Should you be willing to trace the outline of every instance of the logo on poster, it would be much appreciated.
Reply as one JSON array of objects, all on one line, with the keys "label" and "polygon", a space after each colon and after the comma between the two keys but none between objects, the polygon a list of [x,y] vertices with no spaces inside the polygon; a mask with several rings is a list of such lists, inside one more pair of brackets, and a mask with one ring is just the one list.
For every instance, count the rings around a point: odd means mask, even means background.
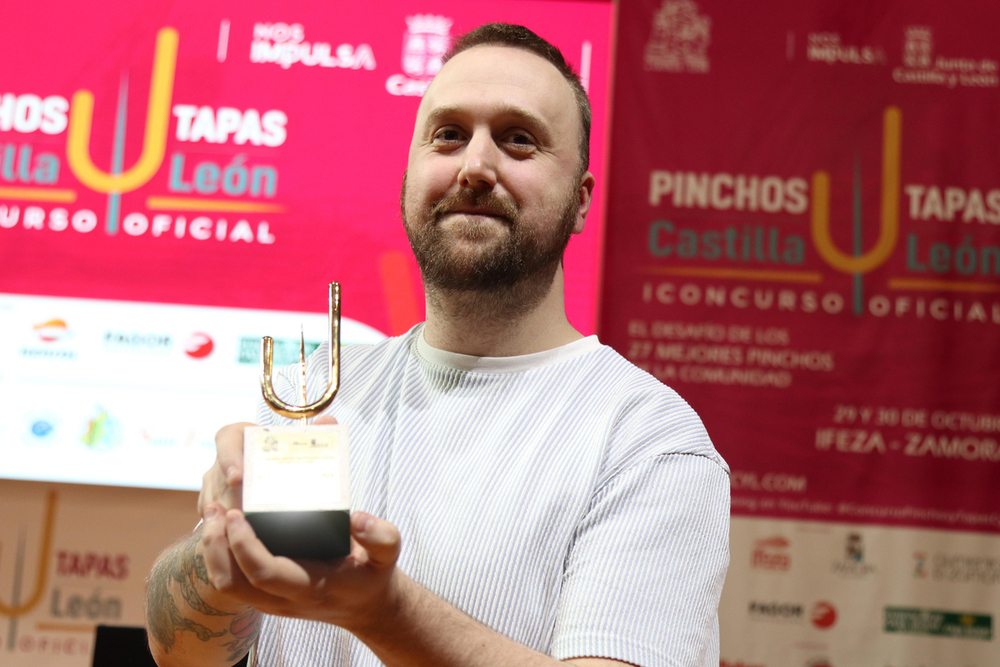
[{"label": "logo on poster", "polygon": [[750,601],[748,608],[748,615],[753,619],[783,621],[798,621],[804,619],[804,609],[802,604],[786,602],[772,602]]},{"label": "logo on poster", "polygon": [[[8,631],[3,638],[8,642],[4,649],[8,651],[31,652],[51,650],[65,654],[86,653],[88,648],[86,642],[79,642],[75,639],[69,639],[64,642],[48,637],[37,637],[30,635],[18,636],[18,620],[35,609],[42,600],[47,589],[51,569],[50,563],[58,497],[56,491],[49,491],[47,498],[44,513],[45,518],[40,537],[40,547],[36,551],[38,555],[34,568],[34,581],[24,579],[25,563],[19,558],[13,562],[13,593],[10,604],[0,598],[0,615],[9,620]],[[17,550],[22,551],[27,547],[23,531],[17,541]]]},{"label": "logo on poster", "polygon": [[839,33],[825,32],[823,33],[812,33],[808,35],[807,60],[823,62],[830,64],[838,63],[872,65],[886,62],[885,54],[881,48],[869,46],[860,46],[843,44]]},{"label": "logo on poster", "polygon": [[826,601],[819,601],[814,604],[810,614],[810,619],[813,625],[818,628],[824,630],[831,628],[835,623],[837,619],[837,615],[836,608],[830,603]]},{"label": "logo on poster", "polygon": [[645,50],[645,70],[656,71],[704,73],[709,72],[710,66],[707,50],[710,43],[711,18],[698,13],[698,4],[689,0],[665,0],[654,16],[652,24],[651,35]]},{"label": "logo on poster", "polygon": [[51,343],[59,341],[67,337],[69,333],[68,325],[63,319],[52,319],[48,321],[32,326],[39,340],[44,343]]},{"label": "logo on poster", "polygon": [[932,32],[930,27],[918,26],[906,27],[903,54],[903,62],[905,66],[912,68],[931,68],[933,47]]},{"label": "logo on poster", "polygon": [[[273,343],[273,362],[275,366],[284,366],[299,362],[300,348],[300,343],[299,339],[283,338],[274,338]],[[260,337],[240,337],[239,344],[237,362],[242,365],[248,364],[255,365],[260,364]],[[305,340],[305,353],[307,357],[320,346],[321,342]]]},{"label": "logo on poster", "polygon": [[386,91],[396,96],[422,96],[433,78],[442,67],[442,61],[450,45],[453,20],[445,16],[428,14],[419,14],[406,17],[407,28],[404,32],[401,63],[404,74],[396,74],[389,77],[386,82]]},{"label": "logo on poster", "polygon": [[992,615],[969,612],[959,612],[910,608],[890,607],[886,606],[884,612],[884,632],[948,637],[953,638],[987,640],[992,640],[993,619]]},{"label": "logo on poster", "polygon": [[936,552],[930,557],[925,553],[914,553],[915,565],[914,576],[939,582],[975,584],[980,586],[1000,584],[1000,557],[993,556]]},{"label": "logo on poster", "polygon": [[926,567],[927,556],[926,553],[920,552],[915,552],[913,555],[915,559],[913,576],[922,579],[927,578],[928,574]]},{"label": "logo on poster", "polygon": [[276,63],[286,70],[296,63],[311,67],[317,65],[330,68],[361,69],[372,70],[377,66],[371,46],[363,43],[355,47],[348,43],[341,44],[334,50],[330,43],[322,42],[311,43],[304,41],[305,31],[302,24],[279,23],[255,23],[249,59],[254,63]]},{"label": "logo on poster", "polygon": [[196,359],[202,359],[211,354],[214,348],[214,343],[211,337],[207,334],[200,332],[196,332],[191,335],[185,344],[184,351],[190,357]]},{"label": "logo on poster", "polygon": [[[128,79],[124,74],[119,89],[119,103],[114,134],[116,156],[110,172],[99,168],[92,159],[90,143],[96,97],[91,90],[76,90],[68,104],[62,96],[0,95],[0,130],[7,124],[23,133],[37,130],[55,135],[66,129],[66,159],[71,172],[83,187],[109,196],[105,230],[109,236],[123,231],[130,236],[170,236],[200,240],[238,241],[268,244],[276,242],[266,220],[258,220],[255,235],[248,220],[238,220],[227,233],[228,220],[197,216],[188,223],[187,215],[154,214],[151,221],[145,213],[134,211],[122,215],[121,196],[149,184],[164,162],[180,35],[175,28],[166,27],[157,31],[141,153],[133,165],[125,169],[123,158],[127,120]],[[177,105],[178,137],[180,141],[203,139],[211,143],[224,143],[232,133],[234,142],[276,147],[285,141],[285,113],[273,109],[262,116],[254,109],[245,110]],[[273,197],[278,173],[269,165],[245,165],[246,156],[235,155],[227,166],[207,160],[195,166],[192,183],[182,181],[183,153],[173,153],[168,190],[173,193],[223,194],[233,198],[243,195]],[[99,222],[94,210],[12,205],[0,204],[0,229],[12,229],[20,224],[26,229],[91,233]],[[59,181],[60,160],[52,153],[33,154],[32,145],[7,145],[0,160],[0,180],[53,185]],[[146,199],[147,209],[179,211],[230,211],[262,214],[283,212],[283,206],[251,202],[216,201],[153,195]],[[369,50],[342,45],[337,50],[336,66],[375,67]],[[52,188],[39,197],[28,197],[28,201],[75,202],[76,190]]]},{"label": "logo on poster", "polygon": [[789,540],[781,535],[755,541],[751,557],[751,567],[758,569],[764,569],[784,572],[790,570],[791,558],[787,552],[790,545]]},{"label": "logo on poster", "polygon": [[902,56],[903,66],[894,68],[891,76],[896,83],[938,85],[953,88],[959,85],[967,87],[1000,87],[1000,62],[989,58],[978,59],[962,57],[934,56],[933,30],[926,26],[908,26],[904,31],[904,42]]},{"label": "logo on poster", "polygon": [[57,441],[58,427],[60,422],[57,416],[49,411],[44,412],[32,412],[27,414],[24,419],[21,441],[28,445],[36,447],[49,447]]},{"label": "logo on poster", "polygon": [[169,334],[114,331],[106,331],[102,337],[103,346],[106,351],[117,353],[124,353],[150,355],[165,355],[173,348],[173,339]]},{"label": "logo on poster", "polygon": [[81,439],[82,443],[92,450],[100,451],[114,448],[122,444],[122,431],[121,422],[100,405],[96,410],[95,416],[88,420],[86,430]]},{"label": "logo on poster", "polygon": [[841,560],[833,561],[831,571],[835,574],[851,577],[862,577],[874,574],[876,567],[872,564],[865,562],[865,549],[862,535],[858,532],[852,532],[847,535],[845,542],[844,556]]},{"label": "logo on poster", "polygon": [[59,318],[55,318],[33,325],[32,330],[37,341],[43,343],[41,347],[30,346],[21,348],[18,353],[22,357],[28,359],[44,359],[73,360],[77,358],[77,351],[64,346],[65,342],[72,337],[72,333],[66,321]]}]

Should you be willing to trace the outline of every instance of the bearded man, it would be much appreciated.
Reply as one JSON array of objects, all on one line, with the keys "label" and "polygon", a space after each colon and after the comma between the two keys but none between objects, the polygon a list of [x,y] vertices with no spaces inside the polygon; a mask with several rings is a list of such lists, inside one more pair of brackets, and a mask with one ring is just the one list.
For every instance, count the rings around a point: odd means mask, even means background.
[{"label": "bearded man", "polygon": [[[342,363],[347,382],[320,423],[338,420],[351,428],[352,554],[333,563],[299,562],[269,554],[240,511],[243,423],[219,431],[217,464],[204,476],[199,530],[161,556],[150,578],[147,611],[153,653],[160,665],[230,665],[256,640],[261,665],[546,666],[564,662],[582,667],[718,666],[718,603],[728,561],[729,470],[712,446],[697,415],[674,392],[569,324],[564,311],[562,254],[571,235],[582,232],[595,182],[588,169],[590,107],[580,81],[554,47],[523,27],[490,23],[460,38],[419,106],[401,198],[402,218],[426,285],[427,320],[402,337],[344,349]],[[325,386],[326,348],[310,358],[311,387]],[[294,396],[292,372],[278,392]],[[273,414],[262,406],[259,422],[276,423]]]}]

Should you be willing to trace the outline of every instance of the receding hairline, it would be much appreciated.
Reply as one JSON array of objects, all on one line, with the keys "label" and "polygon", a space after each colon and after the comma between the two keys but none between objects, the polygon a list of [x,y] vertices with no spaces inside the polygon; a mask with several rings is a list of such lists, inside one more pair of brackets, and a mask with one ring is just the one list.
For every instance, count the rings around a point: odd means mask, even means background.
[{"label": "receding hairline", "polygon": [[[515,50],[528,54],[547,64],[564,84],[577,111],[575,115],[579,124],[578,129],[582,138],[589,139],[585,119],[576,102],[576,93],[573,87],[556,65],[542,55],[527,47],[499,42],[490,42],[473,45],[453,54],[444,64],[441,70],[435,77],[427,91],[429,93],[437,78],[451,62],[465,53],[473,51],[481,47]],[[553,129],[537,114],[517,105],[505,104],[500,111],[508,112],[513,116],[521,116],[542,128]],[[445,109],[455,113],[460,113],[459,105],[443,105],[428,112],[424,122],[430,119],[448,115],[440,110]],[[418,109],[418,120],[429,96],[425,93]],[[581,173],[586,170],[589,160],[583,159]]]}]

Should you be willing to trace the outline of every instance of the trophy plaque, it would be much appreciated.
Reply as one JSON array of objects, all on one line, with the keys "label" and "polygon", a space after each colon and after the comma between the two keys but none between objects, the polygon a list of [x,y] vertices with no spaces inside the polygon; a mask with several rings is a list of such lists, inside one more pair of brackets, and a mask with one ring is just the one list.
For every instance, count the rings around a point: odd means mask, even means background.
[{"label": "trophy plaque", "polygon": [[316,401],[308,404],[304,336],[300,340],[299,406],[287,403],[276,394],[272,382],[274,339],[266,336],[261,340],[260,382],[264,400],[274,412],[286,418],[300,420],[296,425],[247,427],[244,436],[243,512],[258,537],[272,554],[297,559],[329,560],[345,556],[350,552],[350,510],[348,430],[344,425],[312,425],[307,422],[331,405],[339,389],[340,351],[340,289],[338,283],[331,283],[329,289],[328,383],[325,393]]}]

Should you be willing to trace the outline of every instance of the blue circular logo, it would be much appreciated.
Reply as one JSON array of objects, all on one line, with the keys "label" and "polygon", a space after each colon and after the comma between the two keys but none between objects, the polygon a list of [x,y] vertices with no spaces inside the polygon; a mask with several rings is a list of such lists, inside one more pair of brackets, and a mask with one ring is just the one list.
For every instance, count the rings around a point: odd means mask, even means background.
[{"label": "blue circular logo", "polygon": [[54,429],[53,425],[49,422],[43,419],[34,422],[31,426],[31,433],[37,437],[43,438],[51,434]]}]

